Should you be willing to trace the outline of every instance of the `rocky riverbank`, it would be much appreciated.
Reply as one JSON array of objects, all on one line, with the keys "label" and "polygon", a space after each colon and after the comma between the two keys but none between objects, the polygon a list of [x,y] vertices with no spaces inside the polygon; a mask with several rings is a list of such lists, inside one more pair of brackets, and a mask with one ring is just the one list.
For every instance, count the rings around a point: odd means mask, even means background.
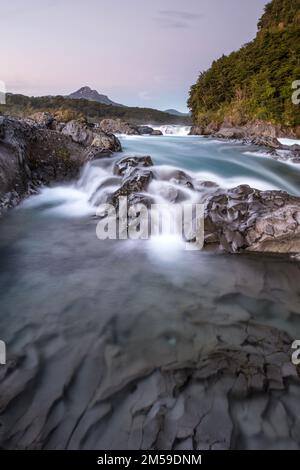
[{"label": "rocky riverbank", "polygon": [[108,155],[114,152],[121,151],[121,145],[118,139],[112,134],[106,133],[97,126],[77,121],[71,121],[67,123],[57,122],[49,113],[38,113],[29,119],[15,119],[7,117],[0,117],[0,215],[5,212],[8,208],[16,206],[23,198],[36,191],[39,186],[72,179],[77,177],[80,170],[84,163],[92,159]]},{"label": "rocky riverbank", "polygon": [[117,134],[134,135],[151,135],[155,136],[162,135],[162,131],[154,129],[152,127],[144,125],[140,126],[129,123],[120,119],[105,119],[99,122],[99,127],[105,132]]},{"label": "rocky riverbank", "polygon": [[280,143],[279,138],[284,138],[299,139],[300,135],[300,128],[298,128],[293,130],[284,128],[282,126],[276,125],[262,121],[256,121],[248,123],[242,126],[237,126],[228,121],[224,121],[221,125],[214,122],[207,125],[196,125],[191,127],[190,135],[208,136],[220,139],[243,141],[246,144],[253,144],[265,148],[270,155],[273,158],[285,161],[290,161],[294,163],[300,163],[300,145],[287,146]]}]

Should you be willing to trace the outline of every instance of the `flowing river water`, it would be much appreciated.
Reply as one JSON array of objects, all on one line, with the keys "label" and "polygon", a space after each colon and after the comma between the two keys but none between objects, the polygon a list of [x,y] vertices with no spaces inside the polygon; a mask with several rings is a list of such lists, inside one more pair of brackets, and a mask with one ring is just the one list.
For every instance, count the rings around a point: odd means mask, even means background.
[{"label": "flowing river water", "polygon": [[[151,184],[148,192],[164,197],[166,186],[163,176],[173,167],[181,168],[198,180],[211,180],[223,187],[233,187],[241,183],[262,189],[281,189],[300,196],[300,167],[276,161],[250,146],[195,137],[167,135],[159,137],[122,137],[123,154],[88,164],[78,182],[44,189],[0,220],[0,337],[7,345],[7,367],[0,367],[0,448],[71,448],[75,449],[170,448],[192,448],[204,446],[205,438],[200,436],[199,423],[192,425],[191,418],[208,399],[208,391],[194,378],[193,387],[186,382],[173,393],[168,390],[173,379],[199,362],[201,355],[210,354],[222,343],[241,348],[241,333],[249,323],[288,335],[288,341],[300,338],[300,264],[287,256],[261,255],[236,256],[198,251],[187,251],[163,238],[156,243],[145,241],[99,241],[96,236],[95,207],[107,190],[118,183],[112,178],[111,167],[114,161],[128,154],[151,155],[159,179]],[[282,408],[278,409],[278,397],[272,395],[272,416],[266,425],[262,419],[271,393],[260,391],[256,401],[242,405],[240,399],[225,402],[226,392],[213,402],[222,414],[229,413],[234,426],[224,424],[224,436],[230,427],[230,442],[221,436],[215,439],[220,448],[298,448],[300,425],[293,404],[300,389],[295,382],[280,396]],[[178,424],[179,416],[190,419],[194,432],[193,438],[186,431],[187,423]],[[159,427],[166,412],[163,433]],[[192,197],[186,189],[186,199]]]}]

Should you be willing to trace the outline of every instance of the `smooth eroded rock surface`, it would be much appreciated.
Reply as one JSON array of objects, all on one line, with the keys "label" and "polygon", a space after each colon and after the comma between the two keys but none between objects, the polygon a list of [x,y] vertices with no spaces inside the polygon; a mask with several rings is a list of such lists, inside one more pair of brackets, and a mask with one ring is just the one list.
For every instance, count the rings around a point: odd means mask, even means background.
[{"label": "smooth eroded rock surface", "polygon": [[261,191],[254,189],[247,185],[243,185],[233,189],[225,191],[220,190],[217,194],[210,197],[206,205],[205,231],[206,241],[219,243],[226,251],[237,252],[241,250],[300,253],[300,198],[291,196],[282,191]]}]

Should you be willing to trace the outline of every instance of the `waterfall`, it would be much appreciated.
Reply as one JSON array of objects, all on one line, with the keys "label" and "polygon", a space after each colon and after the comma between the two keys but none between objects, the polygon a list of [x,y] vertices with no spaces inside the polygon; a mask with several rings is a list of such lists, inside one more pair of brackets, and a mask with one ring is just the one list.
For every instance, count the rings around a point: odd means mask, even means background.
[{"label": "waterfall", "polygon": [[190,132],[191,128],[191,126],[173,125],[168,125],[156,126],[151,125],[155,130],[159,130],[166,136],[179,136],[181,137],[188,136]]}]

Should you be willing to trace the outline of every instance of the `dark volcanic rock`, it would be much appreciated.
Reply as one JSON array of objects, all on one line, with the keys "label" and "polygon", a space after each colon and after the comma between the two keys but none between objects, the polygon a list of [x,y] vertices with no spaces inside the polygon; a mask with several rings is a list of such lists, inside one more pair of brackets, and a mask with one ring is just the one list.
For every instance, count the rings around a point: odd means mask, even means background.
[{"label": "dark volcanic rock", "polygon": [[172,184],[173,183],[184,186],[190,189],[192,189],[194,188],[192,178],[184,172],[181,170],[175,170],[169,173],[169,180]]},{"label": "dark volcanic rock", "polygon": [[[167,329],[157,316],[150,324],[148,311],[129,320],[117,317],[106,324],[99,323],[97,333],[84,334],[79,348],[73,341],[69,347],[58,345],[55,355],[50,355],[44,346],[42,359],[38,353],[42,346],[36,341],[13,358],[0,376],[0,406],[3,425],[0,435],[0,448],[5,449],[45,449],[166,450],[195,450],[300,448],[299,423],[299,395],[300,383],[295,366],[291,362],[291,338],[284,332],[272,327],[260,325],[248,321],[224,324],[215,324],[204,321],[201,309],[186,308],[183,322],[179,315],[177,327]],[[69,372],[57,374],[54,387],[39,379],[42,369],[47,377],[56,368]],[[124,321],[126,328],[126,341],[115,341],[124,334]],[[26,400],[25,391],[30,391],[35,400]],[[11,404],[15,404],[14,420],[11,414]],[[45,339],[45,333],[38,338]],[[69,396],[79,398],[70,400]]]},{"label": "dark volcanic rock", "polygon": [[140,134],[141,135],[146,135],[159,136],[164,134],[160,131],[161,130],[155,129],[151,128],[153,127],[147,126],[138,126],[138,131]]},{"label": "dark volcanic rock", "polygon": [[55,119],[50,113],[46,112],[37,112],[29,116],[29,120],[30,119],[42,127],[53,128]]},{"label": "dark volcanic rock", "polygon": [[139,133],[142,135],[151,135],[154,129],[149,126],[138,126],[137,128]]},{"label": "dark volcanic rock", "polygon": [[110,200],[117,208],[118,204],[118,198],[122,196],[129,196],[134,197],[131,195],[138,193],[146,191],[153,177],[152,171],[139,168],[133,168],[131,172],[123,179],[122,186],[116,191],[111,195]]},{"label": "dark volcanic rock", "polygon": [[130,172],[132,168],[139,167],[149,167],[153,166],[153,162],[150,156],[131,156],[123,158],[114,165],[114,174],[119,176],[119,175],[123,176],[129,172]]},{"label": "dark volcanic rock", "polygon": [[61,132],[66,135],[70,136],[74,142],[81,144],[85,146],[89,146],[97,150],[112,152],[117,152],[121,150],[121,145],[118,139],[112,134],[108,134],[102,130],[92,125],[90,125],[73,120],[69,122],[63,127]]},{"label": "dark volcanic rock", "polygon": [[279,149],[270,153],[270,155],[273,159],[286,162],[291,162],[296,164],[300,164],[300,146],[296,145],[292,145],[294,146],[283,146]]},{"label": "dark volcanic rock", "polygon": [[202,135],[206,136],[213,135],[217,133],[220,127],[217,123],[212,122],[208,125],[196,125],[192,126],[190,131],[189,135]]},{"label": "dark volcanic rock", "polygon": [[243,250],[254,251],[285,252],[300,252],[300,198],[291,196],[281,191],[260,191],[245,185],[224,192],[220,191],[217,195],[210,197],[206,205],[205,230],[205,238],[207,243],[219,243],[225,251],[236,252]]},{"label": "dark volcanic rock", "polygon": [[147,189],[153,177],[152,171],[145,169],[154,166],[150,156],[128,156],[115,163],[113,172],[117,176],[123,177],[120,188],[108,197],[108,201],[118,207],[118,198],[122,196],[127,196],[128,206],[141,203],[148,207],[153,203],[152,198],[148,195],[143,194]]},{"label": "dark volcanic rock", "polygon": [[110,153],[114,150],[120,149],[120,142],[113,136],[109,136],[101,131],[93,131],[87,126],[73,121],[64,127],[65,132],[59,132],[48,128],[44,121],[49,116],[39,115],[40,120],[37,124],[33,119],[22,120],[5,117],[0,117],[0,215],[8,208],[13,207],[20,202],[22,198],[29,194],[37,187],[42,184],[49,184],[55,181],[62,181],[76,178],[83,164],[89,159],[99,155],[103,152]]},{"label": "dark volcanic rock", "polygon": [[102,130],[108,133],[112,133],[132,135],[162,135],[162,132],[158,130],[154,130],[151,126],[137,126],[127,122],[120,119],[105,119],[100,122],[99,126]]},{"label": "dark volcanic rock", "polygon": [[162,131],[161,131],[157,129],[153,129],[152,133],[150,134],[153,136],[161,136],[163,135]]},{"label": "dark volcanic rock", "polygon": [[136,168],[134,168],[130,173],[129,175],[124,178],[123,182],[122,187],[130,192],[138,192],[146,190],[153,177],[153,175],[152,171]]},{"label": "dark volcanic rock", "polygon": [[249,143],[251,143],[255,145],[267,147],[271,149],[279,149],[283,147],[282,145],[276,137],[262,136],[260,137],[255,137],[249,140]]},{"label": "dark volcanic rock", "polygon": [[150,209],[152,204],[155,202],[153,198],[147,194],[141,193],[133,193],[129,195],[127,199],[128,203],[128,207],[135,206],[141,204]]},{"label": "dark volcanic rock", "polygon": [[286,137],[297,138],[299,131],[299,129],[294,132],[289,129],[282,128],[280,125],[276,125],[264,121],[258,120],[238,126],[233,125],[229,120],[224,120],[224,122],[220,124],[212,122],[207,125],[206,124],[200,125],[195,125],[191,127],[190,135],[195,135],[212,136],[224,139],[236,139],[257,145],[266,147],[272,150],[282,149],[285,148],[278,140],[279,137]]},{"label": "dark volcanic rock", "polygon": [[244,138],[245,136],[244,132],[240,128],[232,127],[222,127],[216,132],[215,136],[219,138],[226,139],[237,139],[239,140]]},{"label": "dark volcanic rock", "polygon": [[100,127],[104,132],[111,133],[123,134],[132,135],[140,135],[140,133],[137,126],[135,126],[127,122],[120,119],[105,119],[100,122]]}]

